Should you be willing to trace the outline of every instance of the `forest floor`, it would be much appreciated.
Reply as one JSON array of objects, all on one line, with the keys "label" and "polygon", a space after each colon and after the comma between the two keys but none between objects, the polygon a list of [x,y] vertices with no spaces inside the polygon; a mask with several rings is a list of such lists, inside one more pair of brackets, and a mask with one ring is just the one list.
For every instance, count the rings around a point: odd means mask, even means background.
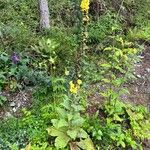
[{"label": "forest floor", "polygon": [[141,104],[147,106],[150,111],[150,46],[145,46],[145,51],[142,53],[141,58],[142,61],[137,64],[135,64],[135,69],[134,73],[137,78],[136,80],[131,83],[130,83],[125,86],[129,89],[130,93],[129,97],[125,98],[127,99],[131,102],[137,104]]},{"label": "forest floor", "polygon": [[[124,87],[128,89],[130,94],[124,94],[122,98],[125,102],[136,104],[140,104],[146,106],[149,110],[150,112],[150,45],[146,45],[142,55],[139,56],[141,60],[141,61],[135,64],[134,73],[136,79],[125,84]],[[30,108],[32,105],[32,97],[34,89],[32,88],[27,88],[26,90],[20,91],[14,93],[5,91],[1,93],[2,95],[6,96],[7,100],[7,102],[5,106],[0,108],[0,119],[5,119],[14,116],[19,117],[21,113],[20,113],[22,108]],[[87,109],[88,113],[92,114],[97,111],[97,103],[102,104],[104,100],[103,99],[98,92],[94,94],[93,95],[92,90],[91,91],[92,94],[89,96],[89,100],[92,105]],[[150,148],[150,140],[146,140],[144,143],[144,150],[149,150]],[[96,85],[91,85],[95,87],[95,86],[99,87],[99,91],[100,90],[103,90],[103,87],[100,87],[100,85],[96,84]],[[92,89],[94,89],[95,88],[91,87],[89,88]]]},{"label": "forest floor", "polygon": [[[140,57],[141,61],[135,64],[134,74],[136,78],[136,79],[131,82],[131,81],[124,85],[124,87],[128,89],[130,93],[131,94],[127,94],[123,95],[122,99],[128,102],[135,104],[141,104],[145,106],[150,110],[150,47],[149,45],[145,45],[145,49]],[[23,108],[30,107],[32,103],[31,98],[32,100],[32,95],[34,90],[31,88],[26,89],[26,90],[13,93],[12,93],[5,91],[1,93],[2,95],[6,96],[7,100],[7,104],[2,108],[0,108],[0,118],[5,118],[15,115],[13,116],[17,116],[20,114],[20,110]],[[92,93],[89,97],[90,102],[93,104],[100,103],[103,101],[99,93],[95,93],[94,96]],[[90,110],[87,110],[92,113],[93,112],[96,110],[95,105],[94,107],[90,107]],[[93,85],[96,86],[100,86],[98,85]]]}]

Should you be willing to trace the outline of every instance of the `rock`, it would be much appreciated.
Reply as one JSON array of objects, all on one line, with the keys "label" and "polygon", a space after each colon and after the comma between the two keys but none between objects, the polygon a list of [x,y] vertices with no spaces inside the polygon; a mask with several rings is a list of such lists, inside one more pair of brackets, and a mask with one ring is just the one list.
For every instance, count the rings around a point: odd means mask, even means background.
[{"label": "rock", "polygon": [[17,107],[21,107],[22,103],[21,105],[21,102],[18,102]]},{"label": "rock", "polygon": [[15,112],[18,110],[15,108],[12,109],[14,113]]},{"label": "rock", "polygon": [[135,91],[136,92],[138,92],[138,88],[136,86]]},{"label": "rock", "polygon": [[150,68],[146,68],[145,70],[149,73],[150,73]]},{"label": "rock", "polygon": [[139,64],[136,64],[135,67],[141,67],[143,65]]},{"label": "rock", "polygon": [[11,102],[10,105],[11,107],[15,107],[13,106],[17,105],[13,102]]},{"label": "rock", "polygon": [[135,75],[139,78],[142,78],[142,76],[138,74],[139,75]]},{"label": "rock", "polygon": [[141,59],[143,59],[145,57],[142,55],[137,56]]}]

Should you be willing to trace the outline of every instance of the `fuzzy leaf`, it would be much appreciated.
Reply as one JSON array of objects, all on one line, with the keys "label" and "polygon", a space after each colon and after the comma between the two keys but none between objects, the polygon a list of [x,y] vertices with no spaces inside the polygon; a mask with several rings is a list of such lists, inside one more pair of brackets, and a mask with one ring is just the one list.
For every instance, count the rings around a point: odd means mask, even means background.
[{"label": "fuzzy leaf", "polygon": [[72,130],[68,130],[67,132],[67,135],[71,137],[71,138],[75,140],[77,136],[78,132],[78,130],[74,130],[76,129]]},{"label": "fuzzy leaf", "polygon": [[95,150],[92,140],[90,138],[86,138],[88,139],[83,140],[79,142],[78,141],[78,146],[84,150]]},{"label": "fuzzy leaf", "polygon": [[72,125],[75,126],[79,127],[83,125],[84,121],[85,120],[81,117],[79,118],[78,118],[72,121]]},{"label": "fuzzy leaf", "polygon": [[61,118],[65,118],[67,114],[67,111],[66,110],[61,108],[57,108],[57,112]]},{"label": "fuzzy leaf", "polygon": [[54,136],[58,136],[62,134],[62,132],[57,129],[53,127],[51,127],[47,129],[49,135]]},{"label": "fuzzy leaf", "polygon": [[86,133],[87,132],[82,129],[81,128],[78,134],[78,137],[81,138],[85,139],[88,138],[88,134]]},{"label": "fuzzy leaf", "polygon": [[71,139],[66,133],[66,132],[67,131],[63,132],[53,127],[51,127],[47,129],[49,135],[56,137],[55,142],[56,149],[57,147],[58,149],[61,148],[65,148],[66,147],[68,143]]},{"label": "fuzzy leaf", "polygon": [[64,119],[60,119],[58,122],[57,128],[58,127],[59,128],[68,126],[68,124]]},{"label": "fuzzy leaf", "polygon": [[30,150],[31,148],[31,143],[29,143],[25,148],[25,150]]},{"label": "fuzzy leaf", "polygon": [[57,149],[60,149],[65,148],[70,140],[70,137],[63,133],[59,134],[59,135],[55,140],[55,145]]}]

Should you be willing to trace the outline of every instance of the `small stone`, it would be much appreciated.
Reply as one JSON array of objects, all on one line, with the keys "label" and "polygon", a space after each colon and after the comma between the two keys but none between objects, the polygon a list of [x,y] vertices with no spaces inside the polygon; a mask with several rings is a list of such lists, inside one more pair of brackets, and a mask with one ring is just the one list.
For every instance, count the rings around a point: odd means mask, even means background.
[{"label": "small stone", "polygon": [[140,59],[143,59],[144,57],[145,56],[142,55],[138,56]]},{"label": "small stone", "polygon": [[11,107],[15,107],[13,106],[17,105],[13,102],[11,102],[10,105]]},{"label": "small stone", "polygon": [[135,67],[141,67],[143,65],[139,64],[136,64]]},{"label": "small stone", "polygon": [[136,92],[138,92],[138,88],[136,86],[135,91]]},{"label": "small stone", "polygon": [[140,75],[135,75],[139,78],[142,78],[142,76]]},{"label": "small stone", "polygon": [[149,73],[150,73],[150,68],[146,68],[145,70]]},{"label": "small stone", "polygon": [[17,107],[20,107],[21,106],[21,102],[18,102]]},{"label": "small stone", "polygon": [[14,113],[15,112],[18,110],[15,108],[12,109]]}]

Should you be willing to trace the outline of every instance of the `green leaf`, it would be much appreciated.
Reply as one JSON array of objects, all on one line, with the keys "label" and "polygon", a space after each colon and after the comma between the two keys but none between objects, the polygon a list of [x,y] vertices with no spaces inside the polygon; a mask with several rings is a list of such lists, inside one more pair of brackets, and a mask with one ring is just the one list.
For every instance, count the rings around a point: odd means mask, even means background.
[{"label": "green leaf", "polygon": [[107,47],[103,50],[106,51],[114,50],[113,49],[113,47]]},{"label": "green leaf", "polygon": [[124,71],[120,66],[115,66],[115,69],[119,70],[121,73],[126,73],[125,69]]},{"label": "green leaf", "polygon": [[121,141],[117,143],[118,147],[120,144],[124,149],[126,147],[125,143],[122,141]]},{"label": "green leaf", "polygon": [[71,114],[67,114],[68,121],[71,121],[74,116]]},{"label": "green leaf", "polygon": [[56,137],[57,137],[55,140],[55,144],[56,148],[59,148],[57,149],[61,148],[65,148],[66,147],[68,143],[71,139],[66,133],[66,131],[62,132],[62,131],[57,129],[53,127],[51,127],[47,129],[49,135]]},{"label": "green leaf", "polygon": [[65,100],[61,103],[61,107],[62,106],[68,110],[70,109],[70,101],[68,97],[69,96],[65,96]]},{"label": "green leaf", "polygon": [[110,80],[105,78],[101,80],[106,83],[110,83]]},{"label": "green leaf", "polygon": [[19,150],[19,149],[16,143],[12,144],[14,145],[9,145],[11,146],[11,150]]},{"label": "green leaf", "polygon": [[116,114],[115,113],[113,119],[117,121],[122,122],[124,120],[121,118]]},{"label": "green leaf", "polygon": [[71,137],[71,138],[75,140],[79,131],[76,129],[72,129],[74,130],[69,130],[67,131],[67,135]]},{"label": "green leaf", "polygon": [[58,121],[58,119],[51,119],[51,121],[54,127],[57,127]]},{"label": "green leaf", "polygon": [[71,105],[74,109],[74,110],[78,112],[79,111],[84,111],[86,109],[81,105],[77,105],[73,104]]},{"label": "green leaf", "polygon": [[106,63],[105,64],[101,64],[101,66],[107,68],[111,68],[111,65]]},{"label": "green leaf", "polygon": [[57,129],[53,127],[51,127],[47,129],[49,135],[54,136],[58,136],[62,134],[62,132]]},{"label": "green leaf", "polygon": [[58,127],[59,128],[63,127],[67,127],[68,125],[68,121],[67,123],[64,119],[60,119],[58,122],[57,128]]},{"label": "green leaf", "polygon": [[72,120],[72,125],[76,127],[79,127],[83,125],[84,121],[85,120],[81,117],[76,119],[75,117],[73,121]]},{"label": "green leaf", "polygon": [[77,137],[85,139],[88,138],[88,134],[86,133],[87,132],[82,129],[80,129],[80,130]]},{"label": "green leaf", "polygon": [[65,118],[67,115],[68,114],[66,110],[58,107],[57,110],[57,112],[61,118]]},{"label": "green leaf", "polygon": [[95,150],[92,140],[90,138],[86,138],[88,139],[82,140],[76,144],[78,145],[78,146],[84,150]]},{"label": "green leaf", "polygon": [[100,96],[101,95],[104,97],[108,97],[108,94],[105,92],[100,92]]},{"label": "green leaf", "polygon": [[70,140],[71,140],[70,137],[63,133],[59,134],[59,135],[55,140],[55,144],[56,148],[60,149],[65,148]]}]

